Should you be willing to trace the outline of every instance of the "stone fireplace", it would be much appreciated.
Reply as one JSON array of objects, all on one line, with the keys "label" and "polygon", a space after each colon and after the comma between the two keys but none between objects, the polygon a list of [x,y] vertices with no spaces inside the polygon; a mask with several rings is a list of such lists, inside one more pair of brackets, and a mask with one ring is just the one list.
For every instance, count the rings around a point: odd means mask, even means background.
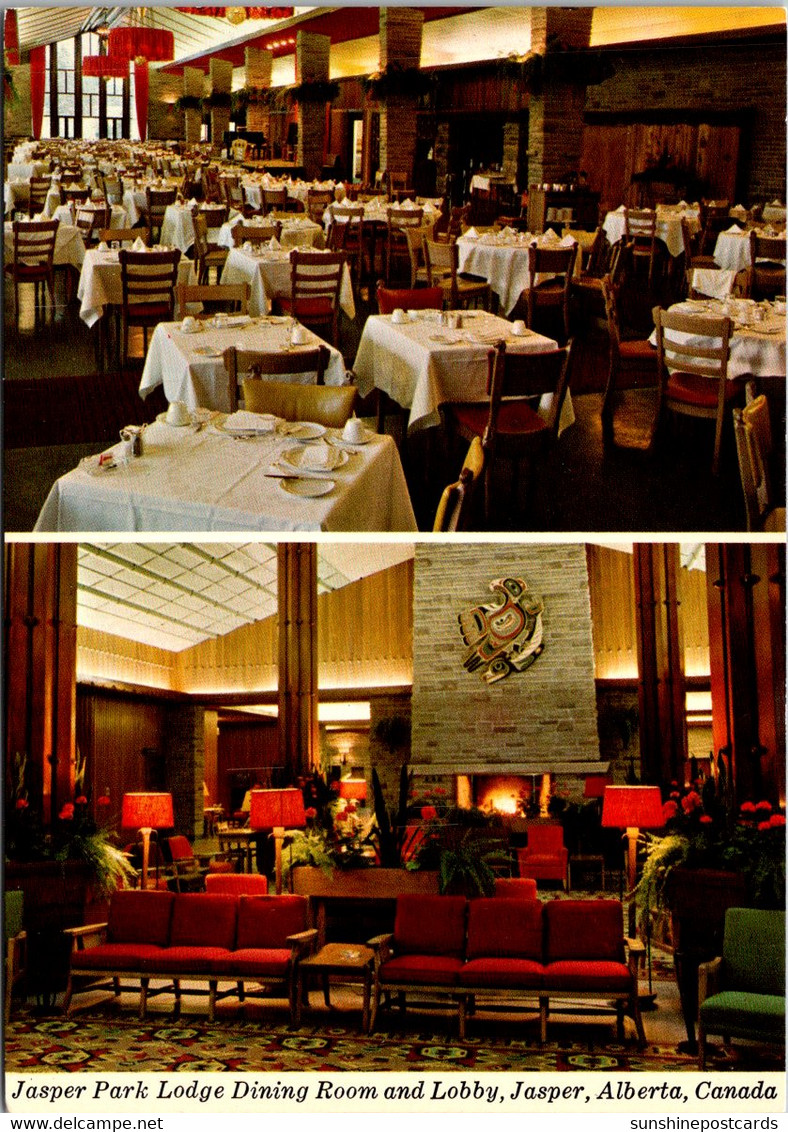
[{"label": "stone fireplace", "polygon": [[[582,799],[585,776],[606,771],[609,764],[600,758],[597,724],[593,641],[585,547],[581,545],[463,544],[461,548],[444,544],[416,546],[414,581],[414,649],[411,768],[422,785],[441,785],[462,805],[478,805],[510,813],[521,812],[520,801],[525,801],[530,813],[543,813],[552,791],[574,799]],[[489,684],[463,666],[467,651],[460,632],[459,614],[496,600],[489,583],[502,578],[525,579],[529,591],[542,599],[543,650],[530,667]]]}]

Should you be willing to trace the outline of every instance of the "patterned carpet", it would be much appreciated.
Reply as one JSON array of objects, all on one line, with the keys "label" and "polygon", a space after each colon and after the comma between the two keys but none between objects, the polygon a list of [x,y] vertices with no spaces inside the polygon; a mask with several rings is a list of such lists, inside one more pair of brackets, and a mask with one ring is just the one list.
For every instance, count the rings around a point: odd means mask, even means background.
[{"label": "patterned carpet", "polygon": [[[696,1070],[696,1060],[671,1048],[651,1044],[641,1051],[631,1039],[619,1044],[607,1019],[594,1024],[556,1023],[550,1040],[541,1048],[536,1039],[536,1023],[530,1019],[489,1018],[469,1024],[469,1036],[461,1042],[453,1036],[451,1023],[424,1015],[407,1014],[405,1024],[390,1014],[380,1017],[375,1034],[363,1036],[356,1012],[336,1012],[316,1026],[314,1016],[297,1030],[290,1030],[284,1012],[249,1005],[246,1018],[234,1012],[213,1024],[198,1016],[174,1020],[163,1013],[140,1022],[127,1006],[121,1015],[113,1007],[77,1014],[72,1018],[38,1017],[26,1010],[16,1014],[5,1032],[5,1070],[12,1073],[51,1072],[268,1072],[481,1071],[594,1071],[667,1072]],[[715,1071],[779,1071],[784,1067],[776,1052],[739,1048],[734,1058],[715,1045],[708,1066]]]}]

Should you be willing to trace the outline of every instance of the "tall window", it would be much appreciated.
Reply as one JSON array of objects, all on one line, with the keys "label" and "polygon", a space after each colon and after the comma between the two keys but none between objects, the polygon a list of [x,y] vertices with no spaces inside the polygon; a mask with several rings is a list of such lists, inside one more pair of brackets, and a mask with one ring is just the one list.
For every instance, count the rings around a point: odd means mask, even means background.
[{"label": "tall window", "polygon": [[[107,80],[86,76],[76,67],[77,41],[82,57],[100,54],[100,37],[94,33],[87,33],[79,37],[60,41],[49,46],[46,53],[45,101],[42,137],[81,137],[93,140],[103,136],[116,140],[123,137],[124,80],[119,78]],[[56,71],[56,118],[50,118],[51,62],[53,58]],[[131,89],[131,123],[132,137],[138,137],[134,115],[133,83]],[[106,128],[102,121],[106,113]]]},{"label": "tall window", "polygon": [[74,39],[65,39],[52,46],[57,49],[57,104],[58,120],[57,127],[53,132],[58,136],[72,139],[75,135],[75,44]]},{"label": "tall window", "polygon": [[50,92],[51,88],[50,83],[51,74],[50,69],[53,47],[49,46],[45,48],[45,83],[44,108],[41,131],[42,138],[50,138],[52,135],[50,113]]},{"label": "tall window", "polygon": [[[99,106],[101,95],[100,87],[104,80],[94,77],[82,75],[82,137],[93,140],[98,139],[100,135],[100,120]],[[82,59],[89,55],[99,55],[100,38],[95,34],[89,33],[81,36]]]}]

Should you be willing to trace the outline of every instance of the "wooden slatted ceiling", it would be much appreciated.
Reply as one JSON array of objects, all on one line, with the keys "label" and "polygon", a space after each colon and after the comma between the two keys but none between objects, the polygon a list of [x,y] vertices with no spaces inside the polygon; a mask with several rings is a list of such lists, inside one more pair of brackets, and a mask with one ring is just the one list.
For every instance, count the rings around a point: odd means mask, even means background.
[{"label": "wooden slatted ceiling", "polygon": [[630,43],[720,32],[744,30],[786,24],[786,10],[781,7],[719,7],[699,5],[695,7],[632,7],[604,6],[595,8],[591,34],[591,47]]}]

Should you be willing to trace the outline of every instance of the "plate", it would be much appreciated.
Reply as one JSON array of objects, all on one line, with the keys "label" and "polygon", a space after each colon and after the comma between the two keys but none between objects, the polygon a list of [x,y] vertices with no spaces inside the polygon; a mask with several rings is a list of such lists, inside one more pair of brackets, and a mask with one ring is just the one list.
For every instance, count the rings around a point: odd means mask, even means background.
[{"label": "plate", "polygon": [[157,415],[156,420],[160,423],[166,424],[170,427],[186,427],[191,425],[194,423],[194,419],[190,411],[187,418],[181,424],[177,425],[173,424],[167,420],[167,415],[165,411]]},{"label": "plate", "polygon": [[295,477],[291,478],[284,478],[279,481],[281,488],[289,494],[303,498],[312,498],[326,495],[335,489],[335,481],[325,479],[303,479]]},{"label": "plate", "polygon": [[255,414],[260,418],[261,428],[235,429],[226,427],[227,414],[223,414],[212,422],[218,430],[230,436],[243,438],[274,435],[279,418],[272,414]]},{"label": "plate", "polygon": [[199,346],[194,348],[193,352],[198,356],[215,359],[223,356],[223,351],[215,347],[207,346]]},{"label": "plate", "polygon": [[323,437],[326,433],[326,427],[320,424],[312,422],[296,422],[286,424],[281,431],[286,435],[298,441],[310,441]]},{"label": "plate", "polygon": [[330,448],[331,457],[335,458],[335,464],[327,464],[322,468],[303,461],[308,449],[302,447],[285,449],[279,458],[279,462],[294,469],[318,473],[325,471],[333,471],[343,466],[348,462],[349,456],[347,451],[335,448]]},{"label": "plate", "polygon": [[341,433],[335,436],[328,436],[327,441],[337,448],[351,452],[355,451],[359,447],[370,443],[373,438],[376,434],[365,429],[360,439],[356,441],[349,441],[344,438]]}]

